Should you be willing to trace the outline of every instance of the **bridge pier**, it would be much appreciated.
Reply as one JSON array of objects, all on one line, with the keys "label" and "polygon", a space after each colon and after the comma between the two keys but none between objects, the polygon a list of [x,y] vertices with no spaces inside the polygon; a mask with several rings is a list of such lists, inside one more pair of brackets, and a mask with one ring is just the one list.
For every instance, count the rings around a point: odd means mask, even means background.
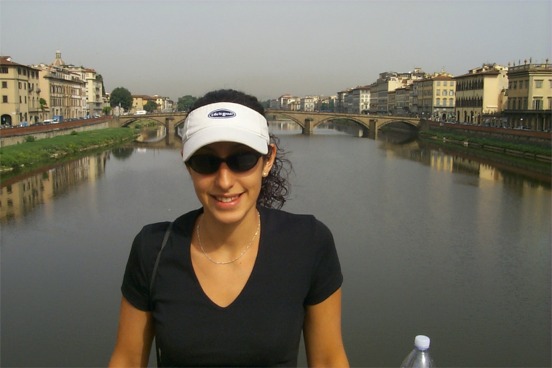
[{"label": "bridge pier", "polygon": [[304,120],[304,124],[303,135],[307,135],[309,136],[314,134],[314,126],[313,119],[309,118],[308,118]]},{"label": "bridge pier", "polygon": [[167,145],[171,145],[173,142],[175,134],[172,134],[176,132],[171,132],[170,129],[170,125],[171,127],[170,121],[175,119],[172,117],[166,117],[164,123],[166,136],[165,137],[165,141]]},{"label": "bridge pier", "polygon": [[369,122],[369,138],[373,139],[377,139],[378,130],[377,129],[377,119],[370,119]]}]

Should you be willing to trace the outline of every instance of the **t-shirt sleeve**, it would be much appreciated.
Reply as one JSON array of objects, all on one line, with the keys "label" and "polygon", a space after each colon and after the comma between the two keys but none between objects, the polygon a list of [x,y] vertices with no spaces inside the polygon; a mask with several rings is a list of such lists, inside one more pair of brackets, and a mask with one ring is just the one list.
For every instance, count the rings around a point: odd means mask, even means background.
[{"label": "t-shirt sleeve", "polygon": [[310,290],[304,304],[311,305],[318,304],[326,299],[341,287],[343,280],[339,259],[332,234],[328,227],[316,219],[313,240],[317,248],[317,252],[314,267],[314,272]]},{"label": "t-shirt sleeve", "polygon": [[146,226],[138,233],[134,239],[125,270],[121,290],[124,297],[136,308],[145,311],[151,311],[149,289],[149,285],[156,257],[161,245],[163,234],[167,224],[155,224]]}]

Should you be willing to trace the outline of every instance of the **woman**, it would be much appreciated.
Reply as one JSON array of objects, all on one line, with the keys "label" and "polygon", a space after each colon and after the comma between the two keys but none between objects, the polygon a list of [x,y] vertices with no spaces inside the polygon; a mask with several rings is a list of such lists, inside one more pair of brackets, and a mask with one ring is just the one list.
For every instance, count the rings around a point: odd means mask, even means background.
[{"label": "woman", "polygon": [[341,336],[341,290],[342,276],[332,236],[328,228],[312,216],[291,214],[278,209],[284,204],[288,181],[283,176],[285,160],[279,156],[275,140],[270,138],[263,108],[256,98],[233,90],[220,90],[208,93],[197,101],[188,115],[184,124],[182,156],[202,207],[180,217],[173,222],[165,247],[160,251],[169,223],[158,223],[145,226],[135,238],[124,275],[118,335],[110,366],[147,366],[152,342],[155,336],[158,366],[296,366],[301,332],[304,336],[308,366],[347,367],[348,363]]}]

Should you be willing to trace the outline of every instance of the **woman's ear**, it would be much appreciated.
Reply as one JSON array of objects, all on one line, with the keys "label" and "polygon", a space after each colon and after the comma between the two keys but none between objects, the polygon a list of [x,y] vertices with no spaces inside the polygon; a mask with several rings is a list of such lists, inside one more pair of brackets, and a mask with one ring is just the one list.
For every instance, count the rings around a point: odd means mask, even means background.
[{"label": "woman's ear", "polygon": [[276,154],[277,150],[275,144],[271,144],[268,146],[269,150],[266,156],[265,157],[265,161],[263,169],[263,177],[267,177],[273,165],[276,158]]}]

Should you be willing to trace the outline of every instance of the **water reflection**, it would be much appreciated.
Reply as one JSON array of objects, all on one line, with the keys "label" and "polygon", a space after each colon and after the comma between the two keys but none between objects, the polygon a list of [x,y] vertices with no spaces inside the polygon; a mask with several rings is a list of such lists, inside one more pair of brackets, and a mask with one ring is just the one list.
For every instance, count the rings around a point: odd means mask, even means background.
[{"label": "water reflection", "polygon": [[[136,146],[140,149],[156,149],[161,148],[180,149],[180,138],[165,134],[164,127],[150,134],[150,143],[137,143],[133,146],[118,147],[112,150],[82,158],[54,167],[49,166],[29,173],[2,181],[0,189],[0,224],[21,218],[37,207],[50,201],[56,196],[65,192],[85,181],[95,181],[105,173],[106,164],[110,157],[120,160],[126,160],[136,152]],[[436,147],[413,139],[410,133],[384,132],[378,136],[379,147],[386,155],[419,162],[434,170],[463,174],[489,182],[501,182],[520,191],[524,188],[534,188],[551,189],[550,165],[527,160],[512,160],[501,156],[490,160],[488,152],[485,157],[478,157],[471,153],[455,151],[451,148]],[[329,122],[315,128],[315,134],[326,135],[334,134],[358,136],[362,134],[362,129],[354,124],[337,124]],[[270,131],[277,135],[301,135],[301,127],[292,121],[270,121]]]},{"label": "water reflection", "polygon": [[148,143],[153,143],[163,141],[167,134],[166,127],[162,125],[158,125],[154,127],[145,127],[140,130],[140,135],[136,139],[137,142]]},{"label": "water reflection", "polygon": [[108,160],[111,152],[107,151],[96,155],[89,156],[54,167],[45,168],[31,174],[27,174],[23,177],[14,177],[6,181],[3,181],[0,188],[0,223],[21,218],[30,212],[38,206],[53,200],[53,198],[67,191],[85,181],[94,181],[104,174],[107,160]]},{"label": "water reflection", "polygon": [[499,182],[503,181],[525,183],[534,187],[551,188],[551,164],[524,159],[511,157],[491,152],[470,150],[460,147],[456,148],[451,146],[444,147],[422,142],[418,140],[413,141],[400,138],[401,134],[394,132],[384,132],[379,135],[380,148],[387,154],[419,162],[436,170],[472,175],[484,180]]},{"label": "water reflection", "polygon": [[303,129],[296,123],[291,120],[274,120],[269,122],[269,127],[271,131],[276,132],[280,135],[301,134]]}]

